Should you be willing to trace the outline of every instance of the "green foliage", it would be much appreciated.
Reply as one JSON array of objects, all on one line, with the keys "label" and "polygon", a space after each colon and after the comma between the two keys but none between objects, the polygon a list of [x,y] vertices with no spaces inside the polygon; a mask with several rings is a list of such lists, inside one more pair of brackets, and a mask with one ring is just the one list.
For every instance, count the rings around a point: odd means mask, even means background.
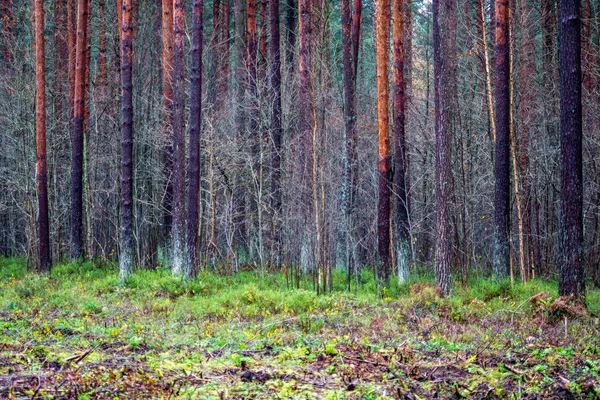
[{"label": "green foliage", "polygon": [[[301,282],[301,290],[291,287],[284,275],[245,271],[229,277],[206,272],[189,282],[173,277],[167,269],[137,271],[122,285],[116,269],[112,264],[76,263],[56,266],[50,276],[25,272],[22,260],[1,259],[0,264],[0,344],[18,374],[47,374],[39,396],[51,396],[53,366],[61,368],[79,389],[79,396],[93,398],[97,387],[117,387],[125,376],[136,385],[136,397],[170,397],[166,390],[177,381],[179,396],[195,398],[218,398],[226,386],[231,396],[274,398],[377,398],[384,391],[430,397],[434,392],[443,397],[461,396],[476,398],[491,395],[509,397],[518,393],[546,397],[557,394],[551,391],[561,376],[570,381],[565,387],[577,397],[592,397],[600,392],[597,382],[600,371],[600,342],[596,334],[595,310],[600,308],[600,292],[592,290],[588,293],[589,320],[570,319],[566,338],[562,319],[554,321],[547,309],[557,296],[557,284],[537,279],[524,284],[473,278],[466,286],[456,285],[453,296],[443,299],[430,276],[413,275],[410,282],[399,286],[394,281],[379,299],[372,271],[363,271],[359,285],[347,292],[344,272],[334,272],[334,293],[317,295],[308,279]],[[31,397],[36,387],[22,389],[23,397]],[[537,303],[530,299],[542,292]],[[315,386],[314,382],[327,382],[323,387]],[[0,376],[9,372],[0,366]]]}]

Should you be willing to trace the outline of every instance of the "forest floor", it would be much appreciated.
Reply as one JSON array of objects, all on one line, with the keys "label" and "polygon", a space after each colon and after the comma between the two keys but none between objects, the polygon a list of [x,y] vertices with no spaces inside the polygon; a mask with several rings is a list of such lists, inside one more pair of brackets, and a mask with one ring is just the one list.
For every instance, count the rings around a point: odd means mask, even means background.
[{"label": "forest floor", "polygon": [[570,307],[557,300],[556,284],[538,280],[520,286],[475,279],[465,288],[457,284],[454,296],[443,300],[426,278],[399,287],[395,285],[380,300],[367,273],[360,289],[345,293],[343,275],[337,275],[333,294],[317,295],[305,281],[300,289],[289,288],[283,275],[247,271],[228,278],[205,273],[191,283],[183,283],[164,270],[137,272],[124,286],[119,285],[115,267],[86,264],[56,266],[50,277],[27,274],[20,260],[0,259],[0,398],[119,398],[296,399],[479,398],[592,398],[600,396],[600,291],[588,291],[588,309]]}]

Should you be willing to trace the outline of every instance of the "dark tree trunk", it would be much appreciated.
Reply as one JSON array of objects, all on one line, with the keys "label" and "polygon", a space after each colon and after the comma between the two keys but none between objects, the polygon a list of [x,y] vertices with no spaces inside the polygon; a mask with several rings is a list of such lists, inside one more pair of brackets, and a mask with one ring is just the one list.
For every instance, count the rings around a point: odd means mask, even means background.
[{"label": "dark tree trunk", "polygon": [[388,76],[388,66],[390,11],[389,0],[376,0],[376,23],[377,41],[376,45],[377,65],[378,117],[378,188],[379,193],[378,204],[378,251],[379,263],[377,271],[378,284],[388,286],[391,266],[390,241],[390,215],[391,197],[390,164],[389,133],[389,120],[388,105],[389,99]]},{"label": "dark tree trunk", "polygon": [[496,74],[495,97],[496,136],[495,151],[495,212],[493,270],[494,275],[498,277],[507,277],[509,273],[510,260],[509,237],[510,190],[510,90],[509,13],[509,0],[496,0]]},{"label": "dark tree trunk", "polygon": [[82,236],[83,218],[83,150],[85,108],[85,95],[86,55],[88,11],[88,0],[78,0],[75,70],[74,98],[73,117],[71,137],[71,227],[70,255],[73,261],[83,258],[83,240]]},{"label": "dark tree trunk", "polygon": [[133,35],[132,0],[122,0],[122,22],[120,59],[121,64],[121,189],[120,250],[119,254],[120,276],[121,281],[125,280],[133,271],[133,149],[133,98],[132,75],[132,39]]},{"label": "dark tree trunk", "polygon": [[174,214],[172,231],[173,237],[173,252],[172,271],[173,275],[180,275],[183,271],[185,242],[185,194],[186,190],[185,181],[185,82],[185,27],[184,0],[174,0],[173,15],[174,48],[173,79],[173,205]]},{"label": "dark tree trunk", "polygon": [[41,272],[48,272],[50,267],[49,226],[48,202],[46,148],[46,94],[45,65],[44,17],[44,4],[43,0],[35,0],[34,10],[35,14],[35,34],[36,48],[35,59],[36,93],[35,107],[36,117],[36,150],[37,156],[36,175],[38,198],[38,225],[39,247],[39,265],[38,267]]},{"label": "dark tree trunk", "polygon": [[362,0],[354,0],[354,5],[352,21],[352,56],[354,79],[354,85],[356,85],[356,78],[358,70],[358,59],[360,39],[361,18],[362,14]]},{"label": "dark tree trunk", "polygon": [[[351,6],[350,0],[341,0],[342,24],[343,65],[344,81],[344,108],[345,138],[345,158],[343,192],[344,223],[343,230],[343,239],[342,243],[344,255],[343,265],[348,269],[348,279],[353,272],[355,263],[354,254],[354,247],[355,211],[357,191],[356,185],[357,173],[357,163],[356,142],[357,138],[356,125],[357,121],[356,110],[356,61],[354,51],[359,49],[353,37],[354,31],[359,32],[359,28],[353,25]],[[360,24],[360,15],[354,22]],[[355,5],[355,15],[357,10]],[[360,0],[356,2],[360,4]]]},{"label": "dark tree trunk", "polygon": [[271,182],[271,196],[272,224],[273,262],[277,265],[281,264],[280,223],[282,205],[281,186],[281,147],[282,125],[281,78],[280,24],[279,23],[279,0],[270,0],[269,6],[270,30],[270,54],[271,62],[270,67],[271,101],[272,110],[271,117],[271,167],[272,171]]},{"label": "dark tree trunk", "polygon": [[286,68],[288,71],[293,72],[295,65],[295,60],[294,60],[296,44],[296,24],[297,26],[296,17],[297,15],[296,0],[287,0],[286,4],[285,21],[285,58]]},{"label": "dark tree trunk", "polygon": [[582,144],[581,58],[580,7],[580,0],[560,0],[560,120],[561,156],[562,222],[561,226],[562,252],[560,269],[559,290],[559,295],[571,295],[581,300],[585,301],[585,284],[582,260],[583,234]]},{"label": "dark tree trunk", "polygon": [[456,78],[456,71],[451,64],[456,57],[454,50],[456,38],[456,25],[448,21],[455,22],[456,12],[456,0],[443,1],[433,0],[434,74],[435,122],[436,146],[436,165],[435,170],[436,180],[436,264],[435,268],[436,284],[445,295],[449,294],[452,286],[451,273],[452,247],[451,237],[452,233],[451,224],[452,217],[450,211],[452,207],[452,187],[453,181],[451,165],[451,155],[454,121],[453,104],[456,100],[452,95],[452,87]]},{"label": "dark tree trunk", "polygon": [[192,37],[190,89],[190,95],[189,160],[189,179],[187,233],[187,252],[189,259],[184,268],[184,278],[190,278],[196,275],[198,264],[198,237],[199,215],[200,173],[200,148],[202,100],[202,53],[203,23],[202,18],[203,0],[194,0],[193,7]]},{"label": "dark tree trunk", "polygon": [[165,249],[171,245],[173,188],[171,175],[173,166],[172,127],[172,112],[173,90],[172,84],[173,64],[173,0],[162,0],[162,81],[163,103],[164,112],[163,119],[163,132],[165,136],[164,146],[162,150],[164,185],[165,192],[163,197],[162,206],[163,206],[162,239],[161,245]]},{"label": "dark tree trunk", "polygon": [[394,0],[392,5],[393,31],[393,48],[394,60],[393,71],[394,91],[393,96],[394,118],[394,191],[395,203],[394,207],[395,215],[394,222],[397,271],[399,284],[405,282],[409,279],[410,253],[409,226],[406,181],[406,146],[405,131],[406,89],[404,77],[405,65],[404,29],[405,7],[404,0]]}]

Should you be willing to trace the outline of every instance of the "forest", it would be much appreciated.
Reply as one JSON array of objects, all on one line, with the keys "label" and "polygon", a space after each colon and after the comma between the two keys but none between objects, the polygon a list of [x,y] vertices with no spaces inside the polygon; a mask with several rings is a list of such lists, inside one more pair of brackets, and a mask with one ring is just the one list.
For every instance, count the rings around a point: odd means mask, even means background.
[{"label": "forest", "polygon": [[490,398],[564,399],[600,398],[600,1],[588,0],[0,0],[0,399],[200,398],[205,399],[361,399]]}]

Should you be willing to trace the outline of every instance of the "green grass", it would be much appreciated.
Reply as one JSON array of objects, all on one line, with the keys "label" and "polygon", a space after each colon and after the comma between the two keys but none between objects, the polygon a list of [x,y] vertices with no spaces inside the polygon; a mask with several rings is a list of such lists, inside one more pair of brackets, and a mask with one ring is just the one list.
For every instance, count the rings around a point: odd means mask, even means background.
[{"label": "green grass", "polygon": [[[534,396],[563,398],[569,394],[582,398],[600,396],[600,341],[598,333],[599,291],[588,292],[588,309],[577,315],[550,306],[557,295],[556,283],[538,280],[512,286],[508,283],[473,278],[465,288],[457,284],[452,297],[441,299],[428,276],[414,277],[410,283],[400,286],[394,284],[379,298],[371,272],[361,274],[362,285],[347,292],[344,273],[334,272],[334,293],[317,296],[310,280],[301,281],[300,290],[289,286],[284,275],[245,271],[229,277],[204,272],[192,282],[183,282],[163,269],[138,271],[122,285],[114,266],[89,263],[57,265],[49,276],[26,273],[21,259],[0,259],[0,398],[14,397],[153,398],[393,398],[407,393],[420,398],[461,396],[474,398]],[[533,296],[543,292],[542,301],[529,301]]]}]

